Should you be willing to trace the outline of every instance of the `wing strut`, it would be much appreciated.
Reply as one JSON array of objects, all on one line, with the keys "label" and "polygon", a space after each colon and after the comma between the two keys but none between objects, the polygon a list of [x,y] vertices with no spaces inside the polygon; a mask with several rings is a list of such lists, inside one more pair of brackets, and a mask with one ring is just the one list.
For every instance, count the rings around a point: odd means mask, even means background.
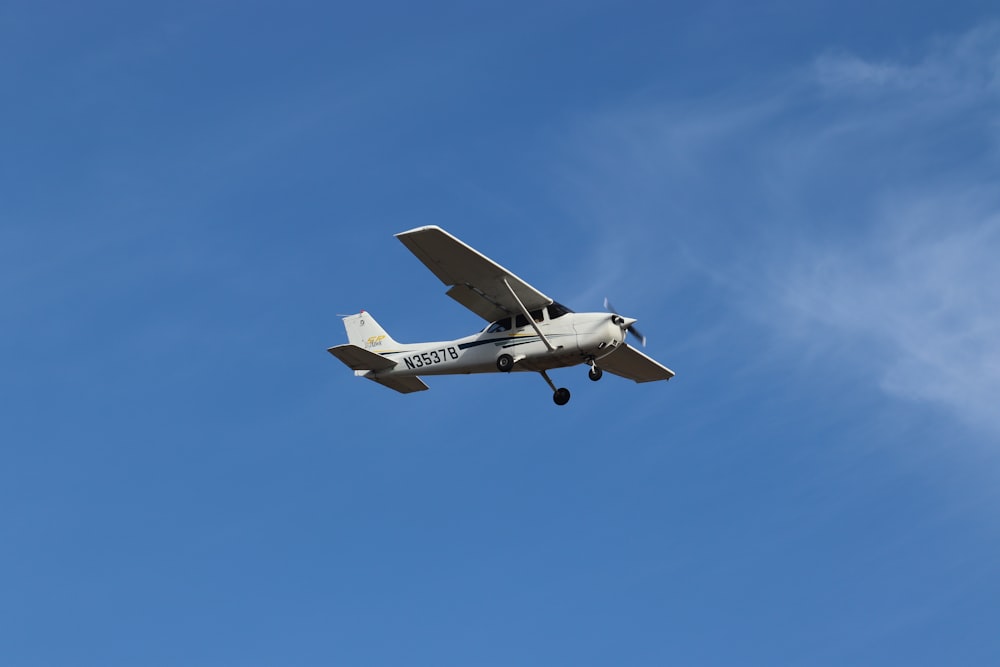
[{"label": "wing strut", "polygon": [[534,329],[548,349],[553,352],[557,349],[550,342],[542,332],[533,318],[513,289],[508,282],[507,277],[503,277],[503,282],[513,298],[521,309],[521,311],[528,322]]}]

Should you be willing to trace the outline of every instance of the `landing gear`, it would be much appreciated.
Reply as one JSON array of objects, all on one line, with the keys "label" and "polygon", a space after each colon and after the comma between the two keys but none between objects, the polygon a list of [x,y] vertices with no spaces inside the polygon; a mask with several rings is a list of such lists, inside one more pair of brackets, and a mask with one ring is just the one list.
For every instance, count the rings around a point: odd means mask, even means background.
[{"label": "landing gear", "polygon": [[570,400],[570,393],[568,389],[564,388],[556,388],[554,384],[545,371],[540,371],[540,373],[550,387],[554,391],[553,398],[554,402],[558,405],[565,405]]},{"label": "landing gear", "polygon": [[514,364],[514,360],[512,356],[508,354],[502,354],[497,359],[496,363],[497,367],[500,372],[509,373],[513,368]]},{"label": "landing gear", "polygon": [[596,382],[602,378],[603,374],[603,370],[595,365],[592,365],[589,371],[588,375],[589,379]]},{"label": "landing gear", "polygon": [[570,399],[570,393],[568,389],[564,388],[560,388],[555,390],[553,397],[554,402],[558,405],[565,405]]}]

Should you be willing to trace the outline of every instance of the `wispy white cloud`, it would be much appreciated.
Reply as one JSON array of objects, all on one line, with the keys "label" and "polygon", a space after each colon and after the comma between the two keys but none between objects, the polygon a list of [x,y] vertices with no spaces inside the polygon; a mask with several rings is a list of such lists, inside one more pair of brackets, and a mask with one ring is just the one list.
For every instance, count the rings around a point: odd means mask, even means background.
[{"label": "wispy white cloud", "polygon": [[644,275],[659,275],[640,297],[648,301],[657,288],[695,273],[707,278],[770,327],[775,340],[798,342],[805,360],[817,347],[837,356],[839,365],[858,364],[857,371],[890,396],[941,406],[963,421],[1000,433],[1000,290],[1000,140],[1000,24],[990,24],[958,36],[937,39],[913,59],[869,59],[850,53],[824,54],[800,71],[780,73],[750,91],[720,91],[710,99],[682,102],[642,97],[578,120],[568,134],[561,171],[564,195],[576,218],[614,248],[613,239],[628,238],[628,248],[642,247],[631,263]]},{"label": "wispy white cloud", "polygon": [[819,58],[815,64],[817,78],[820,83],[831,88],[840,90],[853,87],[876,86],[883,86],[891,84],[906,84],[910,78],[910,72],[903,68],[889,64],[868,62],[855,56],[827,56]]},{"label": "wispy white cloud", "polygon": [[874,61],[849,53],[827,54],[816,59],[812,67],[816,82],[834,94],[895,90],[919,93],[965,93],[975,95],[986,93],[1000,93],[1000,55],[997,51],[997,45],[1000,40],[1000,25],[992,23],[972,30],[962,36],[940,39],[914,62]]},{"label": "wispy white cloud", "polygon": [[[870,162],[855,161],[856,169],[873,180],[843,194],[869,200],[854,238],[808,242],[779,271],[769,288],[781,316],[778,321],[796,320],[799,325],[785,330],[803,332],[810,340],[832,346],[848,342],[852,356],[870,368],[880,387],[890,395],[943,406],[964,421],[1000,434],[1000,296],[1000,188],[995,177],[999,163],[996,139],[1000,62],[1000,27],[991,24],[950,40],[939,40],[917,64],[869,62],[852,55],[820,57],[815,68],[816,81],[843,106],[829,125],[852,128],[837,135],[841,145],[819,153],[818,157],[845,153],[861,157],[865,142],[887,136]],[[849,98],[861,89],[867,92],[863,104]]]},{"label": "wispy white cloud", "polygon": [[935,194],[886,202],[876,226],[851,246],[813,248],[799,255],[795,262],[782,268],[769,290],[780,313],[777,322],[798,324],[783,329],[795,337],[831,348],[846,341],[850,356],[872,369],[881,388],[894,396],[940,404],[966,421],[1000,433],[1000,309],[1000,212],[1000,193],[963,193],[953,195]]},{"label": "wispy white cloud", "polygon": [[[644,98],[629,101],[612,109],[605,109],[576,118],[559,148],[553,176],[569,215],[593,241],[594,255],[580,279],[579,303],[590,302],[610,290],[612,296],[626,291],[638,301],[651,302],[681,282],[694,264],[703,267],[700,254],[692,249],[699,231],[711,233],[711,213],[701,204],[706,180],[725,180],[721,176],[740,169],[747,146],[741,140],[778,112],[778,103],[772,99],[752,101],[745,105],[703,113],[703,109],[664,103]],[[725,194],[720,191],[714,203],[724,203]]]}]

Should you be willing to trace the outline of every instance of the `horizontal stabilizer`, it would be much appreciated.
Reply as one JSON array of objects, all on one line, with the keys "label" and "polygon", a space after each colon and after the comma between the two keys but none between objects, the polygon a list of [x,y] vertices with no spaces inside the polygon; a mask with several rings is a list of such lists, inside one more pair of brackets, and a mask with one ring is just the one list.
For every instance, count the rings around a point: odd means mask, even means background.
[{"label": "horizontal stabilizer", "polygon": [[336,357],[353,370],[357,371],[384,370],[396,366],[396,362],[352,344],[345,344],[328,348],[328,352]]},{"label": "horizontal stabilizer", "polygon": [[367,378],[401,393],[410,393],[427,390],[429,388],[420,378],[412,376],[394,376],[390,377],[366,376]]}]

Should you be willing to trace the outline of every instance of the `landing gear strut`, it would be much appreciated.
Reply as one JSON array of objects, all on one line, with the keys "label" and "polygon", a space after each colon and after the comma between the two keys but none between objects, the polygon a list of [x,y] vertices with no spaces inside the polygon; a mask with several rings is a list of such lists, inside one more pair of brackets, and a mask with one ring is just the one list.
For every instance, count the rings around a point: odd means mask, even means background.
[{"label": "landing gear strut", "polygon": [[570,399],[570,393],[568,389],[564,388],[556,388],[554,384],[545,371],[540,371],[540,373],[550,387],[554,391],[553,398],[554,402],[558,405],[565,405]]}]

